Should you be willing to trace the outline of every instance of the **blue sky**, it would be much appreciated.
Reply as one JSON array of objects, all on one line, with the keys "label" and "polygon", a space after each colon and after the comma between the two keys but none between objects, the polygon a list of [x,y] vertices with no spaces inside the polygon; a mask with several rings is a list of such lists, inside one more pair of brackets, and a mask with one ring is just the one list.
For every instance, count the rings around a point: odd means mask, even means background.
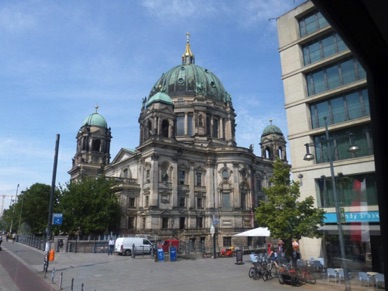
[{"label": "blue sky", "polygon": [[[303,2],[294,0],[250,0],[238,1],[186,0],[80,1],[76,0],[58,1],[32,0],[28,1],[0,1],[0,196],[19,193],[37,182],[51,185],[53,169],[56,135],[60,133],[60,140],[56,182],[63,184],[69,181],[68,171],[76,149],[75,136],[84,119],[99,106],[98,112],[104,116],[112,130],[111,155],[113,160],[120,148],[137,148],[139,137],[138,119],[143,97],[148,96],[153,85],[163,73],[180,64],[186,41],[186,32],[190,32],[191,48],[196,58],[196,64],[209,70],[217,75],[232,98],[237,116],[237,145],[247,147],[253,143],[255,154],[260,155],[259,144],[261,134],[271,118],[287,137],[287,130],[276,25],[276,18]],[[4,201],[4,209],[11,201],[7,196]]]}]

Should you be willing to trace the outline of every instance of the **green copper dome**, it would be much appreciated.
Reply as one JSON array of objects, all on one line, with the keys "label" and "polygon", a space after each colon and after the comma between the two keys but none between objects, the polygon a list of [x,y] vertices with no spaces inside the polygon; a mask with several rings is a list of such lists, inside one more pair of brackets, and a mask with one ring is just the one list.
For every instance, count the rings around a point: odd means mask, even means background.
[{"label": "green copper dome", "polygon": [[162,92],[158,92],[154,95],[147,101],[146,106],[147,107],[149,107],[151,104],[159,102],[162,103],[169,105],[173,105],[173,103],[170,97],[166,94]]},{"label": "green copper dome", "polygon": [[96,113],[98,112],[94,113],[85,118],[84,123],[83,121],[83,126],[85,125],[96,126],[100,127],[107,128],[107,123],[104,117],[98,113]]},{"label": "green copper dome", "polygon": [[187,37],[186,49],[182,57],[182,64],[174,67],[162,75],[153,87],[148,97],[148,100],[158,92],[164,92],[173,99],[176,97],[183,97],[200,96],[220,102],[231,102],[231,96],[227,93],[218,77],[207,69],[195,65],[195,58],[190,48],[189,40]]},{"label": "green copper dome", "polygon": [[262,135],[263,136],[269,135],[272,134],[277,134],[283,136],[283,134],[281,130],[276,126],[272,124],[272,120],[271,123],[271,124],[264,129]]}]

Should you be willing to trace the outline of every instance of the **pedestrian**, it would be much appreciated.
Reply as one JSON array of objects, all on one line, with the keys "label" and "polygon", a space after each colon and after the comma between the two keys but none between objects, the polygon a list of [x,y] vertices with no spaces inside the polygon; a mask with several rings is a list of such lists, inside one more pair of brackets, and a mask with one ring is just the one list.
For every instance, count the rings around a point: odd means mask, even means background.
[{"label": "pedestrian", "polygon": [[277,268],[279,266],[277,261],[278,259],[278,254],[275,250],[273,246],[272,246],[270,250],[270,253],[268,255],[269,260],[273,262]]},{"label": "pedestrian", "polygon": [[295,239],[292,243],[293,253],[292,251],[292,256],[291,261],[292,259],[292,264],[293,268],[297,269],[297,263],[301,258],[301,256],[299,250],[299,245],[297,241]]},{"label": "pedestrian", "polygon": [[63,247],[64,244],[62,239],[59,239],[57,245],[57,252],[60,252]]},{"label": "pedestrian", "polygon": [[108,243],[109,247],[108,251],[108,255],[113,255],[115,241],[114,240],[112,237],[110,237]]},{"label": "pedestrian", "polygon": [[278,253],[282,256],[284,252],[284,244],[283,240],[279,239],[281,240],[278,240]]}]

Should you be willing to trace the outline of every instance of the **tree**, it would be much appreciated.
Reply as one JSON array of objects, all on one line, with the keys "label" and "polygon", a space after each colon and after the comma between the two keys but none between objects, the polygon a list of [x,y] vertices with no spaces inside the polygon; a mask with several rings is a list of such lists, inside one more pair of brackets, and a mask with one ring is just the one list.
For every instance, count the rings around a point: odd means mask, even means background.
[{"label": "tree", "polygon": [[[22,231],[34,234],[44,234],[46,227],[47,229],[49,203],[51,186],[40,183],[35,183],[29,188],[23,191],[18,195],[17,200],[14,204],[12,204],[8,210],[4,211],[4,216],[3,218],[9,230],[12,224],[12,232],[16,232],[21,233],[22,224],[24,226]],[[59,194],[56,191],[55,195]]]},{"label": "tree", "polygon": [[72,181],[66,184],[66,187],[60,187],[61,193],[59,200],[59,210],[63,215],[63,223],[60,227],[61,231],[71,234],[80,234],[87,235],[92,234],[99,235],[116,229],[120,221],[121,215],[121,209],[117,198],[115,194],[115,184],[112,180],[108,180],[103,177],[94,178],[86,177],[78,181]]},{"label": "tree", "polygon": [[260,227],[268,227],[272,237],[283,239],[286,255],[290,257],[292,250],[292,239],[300,240],[302,237],[317,238],[323,235],[317,230],[323,223],[325,211],[314,207],[314,198],[310,196],[300,201],[300,187],[299,182],[290,181],[290,170],[289,166],[285,164],[278,158],[274,163],[274,170],[273,175],[270,179],[271,186],[263,189],[267,197],[266,201],[261,201],[259,206],[255,210],[255,217]]}]

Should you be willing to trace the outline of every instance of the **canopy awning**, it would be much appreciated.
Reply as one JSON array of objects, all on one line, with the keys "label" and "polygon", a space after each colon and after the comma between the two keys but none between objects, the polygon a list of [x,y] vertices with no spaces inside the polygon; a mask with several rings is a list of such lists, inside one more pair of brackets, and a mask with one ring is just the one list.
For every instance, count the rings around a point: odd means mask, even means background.
[{"label": "canopy awning", "polygon": [[269,237],[270,235],[270,231],[265,227],[261,227],[253,229],[243,232],[233,235],[234,236],[243,236],[248,237],[246,236],[257,237]]},{"label": "canopy awning", "polygon": [[[358,231],[362,233],[364,232],[368,232],[372,235],[380,235],[380,225],[373,225],[365,224],[359,223],[361,224],[355,224],[347,225],[349,224],[344,225],[343,223],[342,228],[344,234],[352,234],[352,232]],[[323,226],[318,229],[319,231],[323,231],[329,234],[338,234],[338,225],[336,224],[332,225],[328,224]]]}]

